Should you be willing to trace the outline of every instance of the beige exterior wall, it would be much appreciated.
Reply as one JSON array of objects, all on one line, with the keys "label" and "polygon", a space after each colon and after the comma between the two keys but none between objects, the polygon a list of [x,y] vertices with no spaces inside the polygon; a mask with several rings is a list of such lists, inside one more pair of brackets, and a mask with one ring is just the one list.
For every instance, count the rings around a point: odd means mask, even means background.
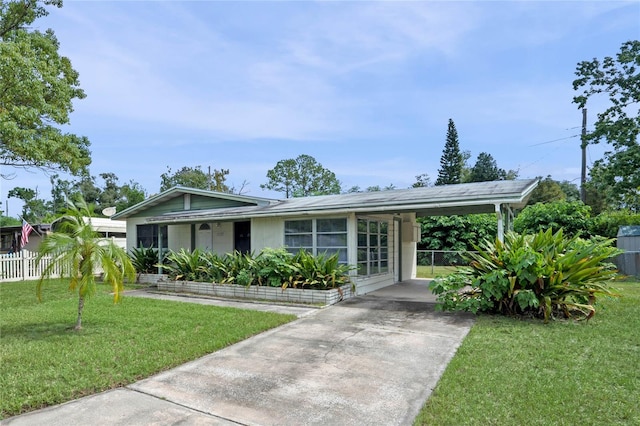
[{"label": "beige exterior wall", "polygon": [[251,248],[253,252],[258,253],[265,248],[279,248],[284,246],[284,218],[254,218],[251,222]]},{"label": "beige exterior wall", "polygon": [[[357,218],[361,217],[387,221],[389,225],[388,241],[389,245],[389,272],[366,277],[358,277],[355,269],[351,272],[357,287],[356,294],[364,294],[394,284],[394,276],[401,276],[403,280],[416,278],[417,248],[417,240],[420,236],[415,234],[417,223],[415,214],[404,214],[400,216],[400,221],[393,220],[397,217],[391,214],[373,215],[358,215],[352,213],[345,215],[308,216],[291,217],[286,220],[291,220],[324,217],[330,218],[347,217],[348,259],[350,264],[356,265],[357,255]],[[251,249],[255,254],[268,247],[273,248],[284,247],[284,218],[254,218],[251,222]],[[234,249],[234,233],[233,222],[212,222],[208,233],[198,230],[199,224],[195,228],[196,247],[204,250],[208,249],[220,254],[231,253]],[[191,245],[191,224],[168,225],[169,249],[176,251],[181,248],[190,249]],[[130,218],[127,223],[128,246],[132,249],[136,239],[136,225],[145,223],[143,218]],[[399,247],[394,236],[398,231],[401,242]]]},{"label": "beige exterior wall", "polygon": [[[417,270],[417,241],[411,241],[416,238],[411,238],[412,232],[408,230],[420,225],[417,222],[415,213],[402,214],[402,225],[406,229],[401,230],[402,248],[402,266],[402,279],[404,280],[416,278]],[[417,239],[421,238],[419,229],[416,231],[418,232]]]},{"label": "beige exterior wall", "polygon": [[137,234],[136,229],[137,225],[141,224],[145,224],[145,218],[128,218],[126,221],[126,231],[127,235],[126,242],[126,248],[128,252],[136,248]]},{"label": "beige exterior wall", "polygon": [[169,250],[177,251],[183,248],[190,250],[191,246],[191,224],[179,224],[177,225],[168,225],[167,229],[168,235],[168,246]]},{"label": "beige exterior wall", "polygon": [[219,254],[233,253],[234,249],[234,222],[217,222],[212,224],[213,251]]}]

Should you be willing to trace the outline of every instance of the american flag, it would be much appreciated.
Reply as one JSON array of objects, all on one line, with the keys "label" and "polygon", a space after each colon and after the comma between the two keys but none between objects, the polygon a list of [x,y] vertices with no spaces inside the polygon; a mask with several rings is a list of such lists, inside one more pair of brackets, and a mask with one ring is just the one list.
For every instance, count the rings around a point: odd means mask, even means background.
[{"label": "american flag", "polygon": [[33,228],[27,221],[23,219],[23,221],[21,233],[21,243],[20,247],[22,248],[28,243],[28,239],[29,235],[33,230]]}]

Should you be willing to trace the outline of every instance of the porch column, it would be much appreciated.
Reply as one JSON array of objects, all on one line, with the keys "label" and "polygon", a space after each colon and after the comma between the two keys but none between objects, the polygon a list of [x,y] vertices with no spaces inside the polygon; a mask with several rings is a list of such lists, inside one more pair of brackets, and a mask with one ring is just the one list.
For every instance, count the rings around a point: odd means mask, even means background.
[{"label": "porch column", "polygon": [[496,205],[495,203],[495,211],[497,218],[497,237],[500,242],[504,242],[504,229],[503,218],[502,213],[501,206],[498,202]]}]

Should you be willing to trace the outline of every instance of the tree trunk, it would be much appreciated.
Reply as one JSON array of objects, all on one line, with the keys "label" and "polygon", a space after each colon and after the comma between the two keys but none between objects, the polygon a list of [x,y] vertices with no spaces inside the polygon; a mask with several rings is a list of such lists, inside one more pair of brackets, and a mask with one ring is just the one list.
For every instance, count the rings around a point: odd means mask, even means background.
[{"label": "tree trunk", "polygon": [[84,305],[84,297],[80,296],[79,295],[78,312],[77,321],[74,330],[80,330],[82,327],[81,323],[82,319],[82,313]]}]

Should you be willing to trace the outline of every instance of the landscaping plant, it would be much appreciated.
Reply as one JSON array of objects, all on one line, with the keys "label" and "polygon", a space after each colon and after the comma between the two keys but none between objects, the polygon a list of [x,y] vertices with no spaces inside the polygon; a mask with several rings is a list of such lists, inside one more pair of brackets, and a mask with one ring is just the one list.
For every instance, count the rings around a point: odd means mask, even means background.
[{"label": "landscaping plant", "polygon": [[614,295],[606,282],[616,277],[617,272],[608,260],[621,252],[611,246],[612,240],[599,239],[583,240],[576,236],[566,239],[561,229],[555,233],[551,229],[532,235],[506,234],[504,244],[497,239],[494,244],[488,241],[474,248],[478,251],[465,254],[471,266],[460,268],[457,273],[435,280],[431,285],[431,290],[438,295],[439,309],[497,313],[508,315],[530,315],[544,318],[545,322],[554,317],[573,317],[589,319],[595,314],[596,295]]},{"label": "landscaping plant", "polygon": [[137,273],[151,274],[157,272],[158,254],[157,250],[150,247],[149,248],[139,247],[131,250],[129,256],[134,267]]},{"label": "landscaping plant", "polygon": [[237,251],[231,254],[220,256],[214,253],[201,251],[197,249],[191,252],[182,249],[177,252],[171,251],[167,256],[167,264],[162,265],[171,279],[178,280],[208,282],[224,284],[252,285],[278,287],[285,289],[289,287],[311,289],[329,289],[339,287],[350,282],[349,275],[351,267],[340,263],[338,254],[330,255],[323,254],[315,256],[305,251],[301,251],[295,256],[283,248],[277,249],[266,248],[256,256],[250,253],[241,253]]},{"label": "landscaping plant", "polygon": [[42,298],[42,287],[45,281],[53,275],[59,272],[60,278],[69,278],[69,290],[78,292],[78,300],[77,319],[74,329],[79,331],[82,327],[82,315],[85,299],[95,293],[96,287],[96,272],[101,268],[103,272],[102,277],[104,282],[110,284],[114,297],[114,302],[118,302],[120,293],[123,288],[123,279],[127,278],[132,283],[135,279],[135,270],[125,250],[115,244],[112,239],[99,237],[98,233],[93,229],[90,219],[92,211],[83,199],[79,199],[75,204],[69,200],[66,211],[60,222],[60,230],[49,235],[43,240],[39,248],[39,253],[36,259],[36,264],[40,264],[43,259],[50,257],[50,261],[43,271],[36,288],[38,299]]}]

